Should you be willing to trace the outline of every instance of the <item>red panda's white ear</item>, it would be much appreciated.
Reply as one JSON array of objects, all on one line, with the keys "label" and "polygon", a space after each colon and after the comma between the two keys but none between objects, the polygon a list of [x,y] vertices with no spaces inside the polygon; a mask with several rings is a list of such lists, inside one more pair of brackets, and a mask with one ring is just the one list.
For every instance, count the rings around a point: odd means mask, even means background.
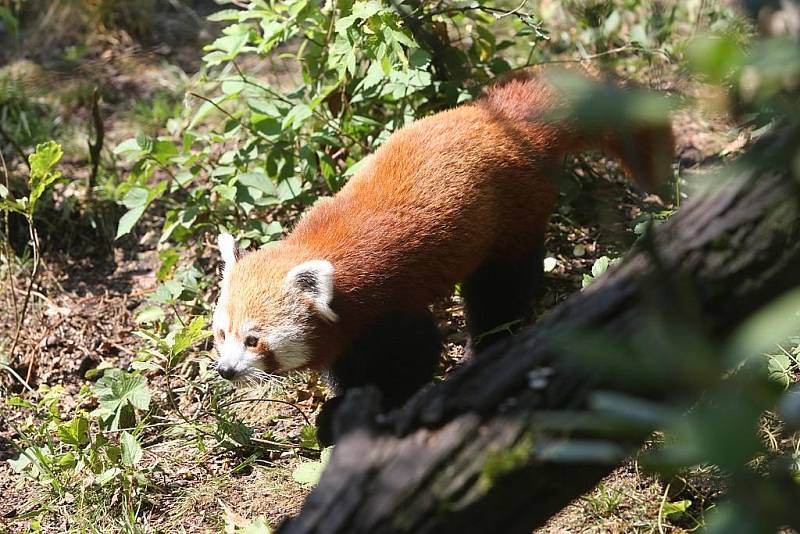
[{"label": "red panda's white ear", "polygon": [[240,256],[240,252],[232,235],[228,233],[221,233],[218,237],[218,245],[224,265],[223,274],[223,279],[227,278],[230,271]]},{"label": "red panda's white ear", "polygon": [[325,319],[331,322],[338,320],[338,316],[330,307],[333,297],[333,281],[334,269],[331,263],[325,260],[310,260],[299,265],[290,270],[285,279],[285,286],[287,291],[300,293],[311,299],[317,312]]}]

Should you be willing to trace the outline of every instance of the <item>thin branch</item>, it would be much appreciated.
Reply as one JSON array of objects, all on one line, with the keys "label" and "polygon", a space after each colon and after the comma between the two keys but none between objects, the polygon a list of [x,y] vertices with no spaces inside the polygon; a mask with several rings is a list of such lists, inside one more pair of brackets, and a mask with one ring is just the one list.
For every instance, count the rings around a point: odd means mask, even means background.
[{"label": "thin branch", "polygon": [[449,7],[429,12],[423,15],[423,18],[430,18],[434,16],[455,13],[462,13],[470,11],[480,11],[494,15],[498,19],[513,15],[519,17],[523,17],[526,15],[518,12],[527,2],[527,0],[523,0],[521,4],[512,10],[509,10],[480,5],[467,6],[461,7]]},{"label": "thin branch", "polygon": [[204,101],[210,104],[219,111],[244,128],[254,135],[274,145],[275,143],[264,135],[263,133],[246,124],[240,119],[236,117],[209,98],[194,92],[189,91],[189,95]]},{"label": "thin branch", "polygon": [[287,405],[298,411],[305,421],[307,425],[312,425],[311,421],[300,407],[289,401],[264,397],[258,398],[246,398],[233,400],[222,405],[222,407],[228,407],[237,404],[247,402],[272,402]]}]

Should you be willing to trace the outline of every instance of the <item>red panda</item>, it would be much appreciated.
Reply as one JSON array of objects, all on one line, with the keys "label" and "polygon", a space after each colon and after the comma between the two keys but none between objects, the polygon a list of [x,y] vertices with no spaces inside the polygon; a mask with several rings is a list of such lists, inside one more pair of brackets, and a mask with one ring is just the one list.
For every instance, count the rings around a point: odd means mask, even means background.
[{"label": "red panda", "polygon": [[432,378],[438,364],[442,342],[428,305],[449,294],[459,281],[473,349],[480,335],[525,315],[541,277],[545,227],[558,199],[554,178],[560,173],[565,152],[598,147],[619,158],[641,186],[654,186],[669,176],[674,141],[668,124],[627,129],[617,124],[590,128],[568,114],[553,114],[565,106],[565,97],[539,68],[498,83],[476,101],[414,122],[391,135],[339,193],[316,204],[285,239],[273,246],[242,255],[228,233],[218,238],[225,269],[212,325],[219,354],[218,371],[224,378],[237,382],[268,373],[304,368],[328,369],[337,390],[373,383],[383,394],[386,408],[396,407]]}]

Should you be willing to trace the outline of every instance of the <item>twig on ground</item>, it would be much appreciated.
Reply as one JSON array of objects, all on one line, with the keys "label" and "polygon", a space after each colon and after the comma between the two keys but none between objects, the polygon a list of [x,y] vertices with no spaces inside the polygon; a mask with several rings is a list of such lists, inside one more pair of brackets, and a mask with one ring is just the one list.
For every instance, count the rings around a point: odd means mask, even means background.
[{"label": "twig on ground", "polygon": [[7,365],[0,363],[0,368],[6,371],[22,385],[26,389],[31,393],[35,393],[35,390],[29,385],[28,381],[24,379],[11,367]]}]

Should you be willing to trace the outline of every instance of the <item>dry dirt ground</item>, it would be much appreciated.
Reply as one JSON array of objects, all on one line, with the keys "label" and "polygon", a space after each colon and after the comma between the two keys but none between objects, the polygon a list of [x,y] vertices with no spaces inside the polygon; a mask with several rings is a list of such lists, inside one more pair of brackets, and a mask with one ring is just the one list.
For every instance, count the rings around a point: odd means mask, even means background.
[{"label": "dry dirt ground", "polygon": [[[63,412],[88,401],[78,393],[91,380],[86,373],[101,364],[125,369],[142,345],[133,316],[156,285],[158,219],[153,215],[133,236],[109,245],[101,236],[78,236],[81,246],[70,250],[57,245],[66,236],[51,237],[41,273],[32,293],[32,300],[16,345],[17,371],[35,388],[43,385],[64,387],[60,402]],[[159,466],[142,526],[161,532],[231,531],[262,515],[274,526],[287,516],[297,512],[308,489],[292,480],[292,470],[310,455],[295,448],[304,421],[294,407],[279,402],[254,401],[237,404],[238,414],[250,425],[285,439],[266,444],[267,453],[249,455],[219,447],[202,451],[183,442],[181,433],[163,435],[146,445],[145,464]],[[537,306],[538,315],[580,289],[582,278],[597,257],[622,255],[635,238],[631,228],[644,209],[653,211],[664,208],[658,199],[637,194],[623,181],[615,166],[607,161],[581,157],[576,163],[573,178],[583,185],[552,219],[546,248],[556,264],[547,274],[544,293]],[[658,514],[663,501],[690,498],[697,504],[691,509],[701,515],[703,498],[713,500],[718,490],[708,473],[693,473],[667,484],[641,474],[634,459],[607,478],[595,491],[572,504],[541,530],[554,533],[651,531],[680,532],[697,525],[691,515],[672,522]],[[92,64],[92,76],[132,97],[157,91],[175,72],[167,58],[191,71],[194,57],[143,52],[126,43],[108,43]],[[0,531],[25,531],[30,523],[26,514],[37,507],[45,492],[35,484],[19,479],[4,461],[19,454],[12,442],[19,439],[15,429],[24,423],[24,414],[5,409],[0,427]],[[675,122],[682,169],[698,168],[724,151],[735,152],[743,142],[723,118],[705,116],[691,110],[679,112]],[[191,389],[196,382],[177,376],[169,385],[163,376],[151,376],[149,385],[154,394],[153,402],[163,410],[153,421],[166,423],[181,416],[191,420],[206,416]],[[313,375],[298,375],[265,391],[247,393],[245,398],[276,397],[293,403],[312,418],[326,392]],[[449,340],[445,369],[458,365],[463,343],[460,303],[456,297],[436,307]],[[110,144],[130,135],[133,126],[125,119],[125,98],[104,106]],[[4,281],[0,298],[0,331],[12,338],[15,331],[14,299],[19,300],[25,278],[16,279],[16,297]],[[44,525],[50,532],[87,527],[73,510]],[[85,180],[87,163],[78,155],[65,163],[65,175]],[[54,76],[46,69],[39,69],[36,58],[28,60],[37,76]],[[67,83],[86,74],[60,72],[57,79]],[[199,348],[197,358],[208,362],[207,346]],[[8,391],[20,391],[18,385],[8,380]],[[702,95],[701,88],[677,88]],[[67,226],[65,230],[81,233],[85,228]],[[172,401],[167,396],[168,390],[178,394]],[[70,502],[55,505],[68,511]]]}]

